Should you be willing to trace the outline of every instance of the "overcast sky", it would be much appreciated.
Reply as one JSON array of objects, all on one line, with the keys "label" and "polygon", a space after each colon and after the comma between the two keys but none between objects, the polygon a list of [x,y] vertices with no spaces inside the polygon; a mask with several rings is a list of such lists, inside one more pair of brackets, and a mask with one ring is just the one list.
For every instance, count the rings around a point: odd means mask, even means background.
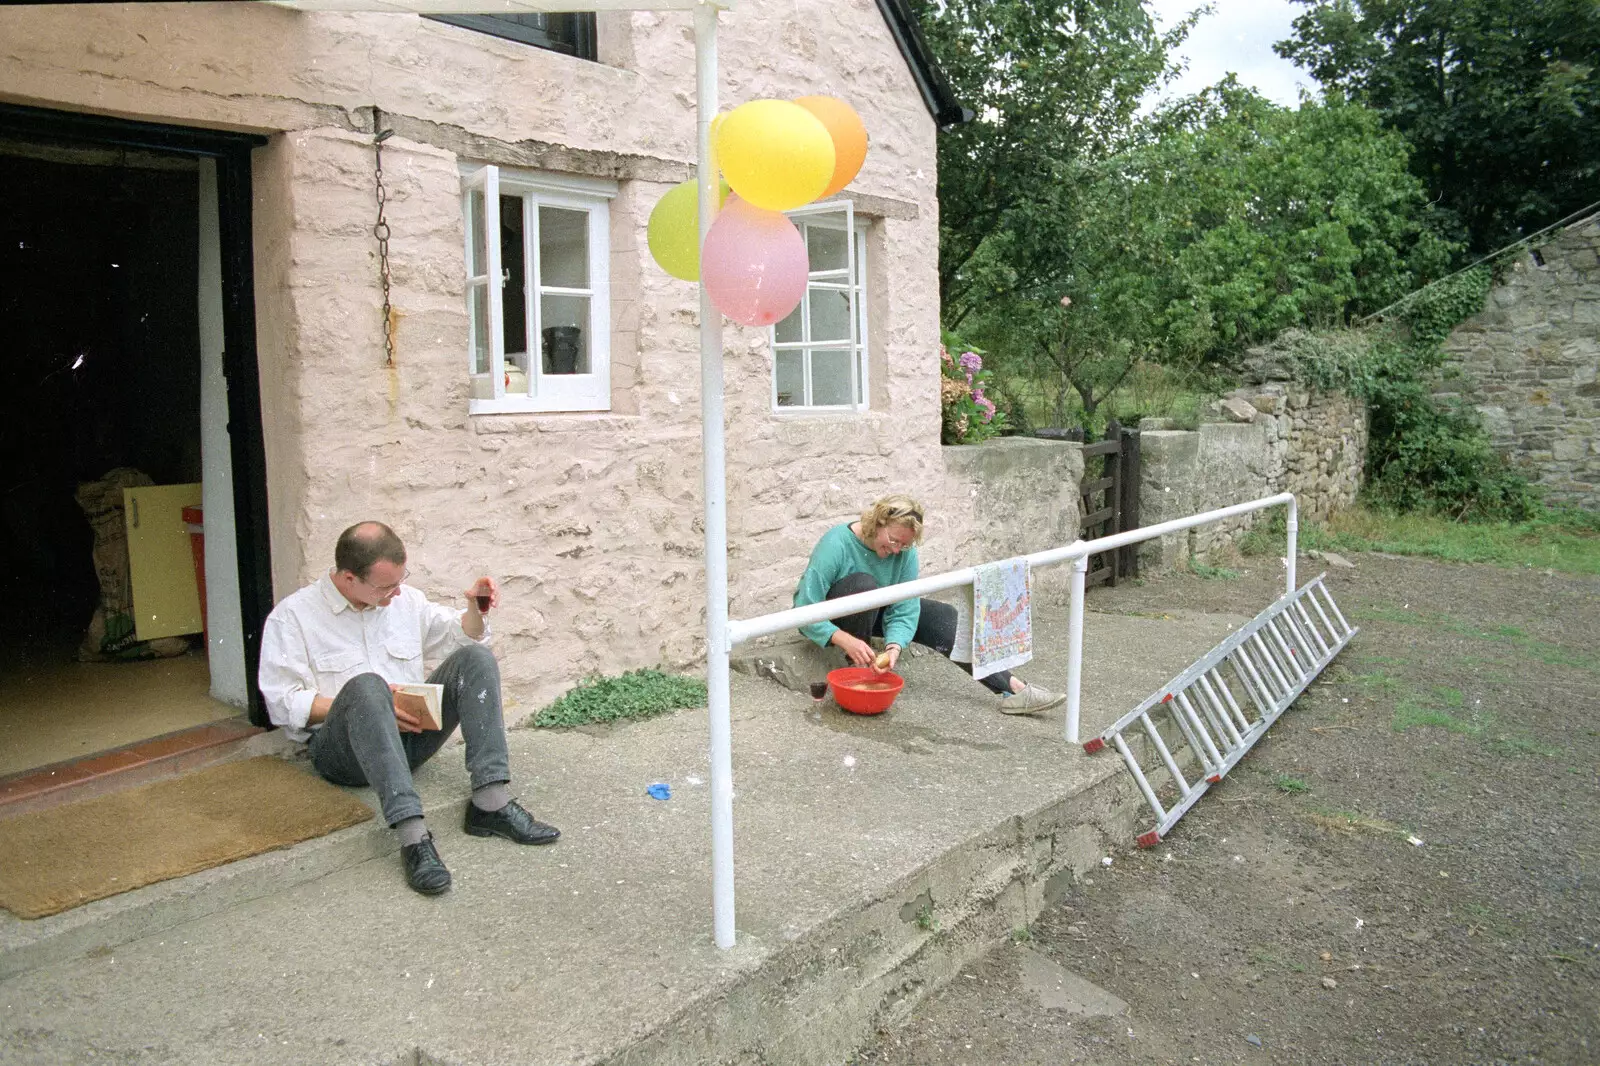
[{"label": "overcast sky", "polygon": [[[1241,82],[1277,103],[1291,107],[1298,103],[1298,86],[1315,89],[1315,81],[1304,71],[1273,53],[1272,43],[1290,36],[1292,19],[1306,9],[1287,0],[1213,0],[1214,13],[1202,17],[1179,52],[1188,61],[1186,73],[1168,87],[1160,97],[1188,95],[1216,83],[1229,72],[1237,73]],[[1163,28],[1202,5],[1202,0],[1146,0],[1146,6]]]}]

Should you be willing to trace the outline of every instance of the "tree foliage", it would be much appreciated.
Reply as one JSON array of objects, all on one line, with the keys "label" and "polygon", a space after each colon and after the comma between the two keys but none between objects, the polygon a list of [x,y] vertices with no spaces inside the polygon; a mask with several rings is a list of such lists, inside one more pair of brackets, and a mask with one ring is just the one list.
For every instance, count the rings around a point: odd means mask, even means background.
[{"label": "tree foliage", "polygon": [[[974,121],[941,133],[938,143],[940,222],[940,284],[947,325],[955,329],[974,305],[976,290],[1010,289],[1034,281],[1035,256],[1071,227],[1073,195],[1083,162],[1107,156],[1127,133],[1143,95],[1170,73],[1166,52],[1188,31],[1188,21],[1161,35],[1139,0],[910,0],[924,34],[958,99],[975,113]],[[1013,244],[1009,256],[973,262],[987,239],[995,233],[1006,233]],[[998,274],[979,268],[1004,266]]]},{"label": "tree foliage", "polygon": [[[1023,371],[1053,384],[1059,418],[1070,387],[1090,418],[1101,403],[1142,360],[1182,366],[1232,362],[1245,349],[1287,328],[1335,326],[1377,309],[1443,273],[1455,247],[1436,232],[1421,184],[1409,174],[1404,140],[1381,129],[1375,115],[1357,105],[1304,103],[1296,110],[1279,107],[1231,81],[1167,107],[1129,131],[1121,151],[1094,163],[1080,163],[1067,228],[1056,218],[1038,218],[1036,227],[1059,232],[1047,250],[1007,228],[987,235],[972,258],[974,312],[967,332],[996,352],[1027,360]],[[1065,208],[1043,199],[1029,208],[1042,214]],[[1030,217],[1020,206],[1012,219]]]},{"label": "tree foliage", "polygon": [[1412,145],[1412,167],[1442,208],[1456,215],[1475,252],[1486,253],[1600,199],[1600,5],[1593,0],[1296,0],[1310,9],[1295,20],[1293,37],[1276,45],[1277,52],[1309,70],[1331,96],[1341,96],[1368,106]]}]

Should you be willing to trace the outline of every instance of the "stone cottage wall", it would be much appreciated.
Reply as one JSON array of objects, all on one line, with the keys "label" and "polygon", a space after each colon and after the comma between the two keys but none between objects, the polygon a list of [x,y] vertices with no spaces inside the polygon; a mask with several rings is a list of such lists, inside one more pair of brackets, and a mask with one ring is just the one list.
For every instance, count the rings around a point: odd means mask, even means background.
[{"label": "stone cottage wall", "polygon": [[1483,311],[1458,327],[1444,345],[1450,356],[1438,389],[1441,396],[1462,399],[1477,409],[1497,448],[1543,492],[1546,500],[1600,511],[1600,308],[1600,215],[1592,215],[1562,231],[1512,263],[1506,277],[1490,293]]},{"label": "stone cottage wall", "polygon": [[[493,620],[513,717],[529,712],[591,671],[692,666],[704,658],[697,289],[657,270],[645,249],[647,214],[662,192],[692,174],[695,123],[692,22],[689,12],[600,14],[598,62],[588,62],[408,15],[304,13],[263,4],[107,5],[0,7],[0,100],[129,118],[266,134],[254,160],[254,265],[274,584],[279,598],[326,568],[337,532],[358,519],[385,518],[407,539],[414,582],[431,595],[456,600],[474,573],[495,573],[506,592]],[[871,411],[858,415],[775,415],[769,408],[771,361],[766,330],[726,329],[727,455],[732,613],[746,616],[784,607],[815,537],[887,490],[911,491],[931,510],[925,567],[948,568],[977,542],[1014,552],[1048,546],[1027,533],[1032,494],[1019,492],[1009,512],[989,505],[970,462],[947,463],[939,441],[935,126],[873,0],[748,0],[720,18],[722,106],[754,98],[831,92],[852,102],[867,124],[872,150],[849,194],[871,226],[868,242]],[[612,411],[602,414],[468,416],[460,166],[485,163],[617,181],[611,208]],[[394,367],[385,367],[374,224],[373,107],[395,133],[384,149],[397,347]],[[1075,523],[1061,510],[1039,522],[1055,538]]]},{"label": "stone cottage wall", "polygon": [[[1360,487],[1368,440],[1365,404],[1342,394],[1321,392],[1293,384],[1275,382],[1235,391],[1217,406],[1229,421],[1204,423],[1195,431],[1162,430],[1152,423],[1141,431],[1141,521],[1146,526],[1286,491],[1296,494],[1302,519],[1323,519],[1354,502]],[[1157,572],[1186,564],[1191,557],[1203,561],[1236,543],[1257,521],[1270,520],[1270,512],[1259,512],[1152,540],[1142,549],[1141,565]]]}]

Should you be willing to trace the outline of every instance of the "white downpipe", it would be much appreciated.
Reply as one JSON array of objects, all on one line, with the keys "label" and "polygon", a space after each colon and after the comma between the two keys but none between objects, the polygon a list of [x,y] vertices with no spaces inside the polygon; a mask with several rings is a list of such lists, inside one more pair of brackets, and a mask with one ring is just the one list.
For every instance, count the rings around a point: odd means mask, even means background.
[{"label": "white downpipe", "polygon": [[1296,589],[1297,568],[1298,510],[1296,498],[1289,496],[1286,524],[1287,540],[1287,547],[1285,561],[1287,580],[1286,594],[1293,594]]},{"label": "white downpipe", "polygon": [[1088,554],[1073,558],[1072,563],[1071,592],[1069,617],[1068,678],[1066,691],[1065,738],[1069,743],[1079,744],[1082,652]]},{"label": "white downpipe", "polygon": [[[714,941],[720,949],[732,948],[735,941],[735,916],[729,663],[724,388],[722,316],[713,305],[702,281],[700,287],[700,338],[702,410],[707,659],[713,864]],[[700,239],[702,243],[716,215],[717,171],[709,127],[718,110],[717,6],[704,2],[694,10],[697,89],[697,169]]]}]

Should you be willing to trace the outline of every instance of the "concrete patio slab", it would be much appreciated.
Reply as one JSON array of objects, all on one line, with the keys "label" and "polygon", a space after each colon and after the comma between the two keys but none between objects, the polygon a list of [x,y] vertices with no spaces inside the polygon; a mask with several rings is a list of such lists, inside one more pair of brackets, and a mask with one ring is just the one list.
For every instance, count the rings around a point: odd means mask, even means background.
[{"label": "concrete patio slab", "polygon": [[[947,661],[924,655],[906,663],[907,689],[889,713],[873,718],[851,716],[758,678],[733,677],[738,946],[724,953],[712,945],[707,715],[700,710],[610,729],[511,731],[514,789],[532,811],[564,829],[558,845],[535,849],[465,836],[459,827],[466,787],[459,746],[449,747],[418,775],[432,827],[456,881],[447,896],[424,899],[405,888],[391,835],[376,823],[34,922],[0,921],[0,1064],[61,1062],[578,1064],[833,1063],[999,938],[1028,923],[1048,899],[1133,839],[1139,798],[1118,760],[1064,743],[1060,707],[1040,718],[1002,716],[988,694]],[[1136,617],[1090,613],[1086,630],[1084,735],[1107,725],[1254,612]],[[1041,607],[1035,622],[1036,660],[1019,673],[1055,688],[1064,682],[1065,608]],[[651,799],[647,785],[669,783],[671,799]]]}]

